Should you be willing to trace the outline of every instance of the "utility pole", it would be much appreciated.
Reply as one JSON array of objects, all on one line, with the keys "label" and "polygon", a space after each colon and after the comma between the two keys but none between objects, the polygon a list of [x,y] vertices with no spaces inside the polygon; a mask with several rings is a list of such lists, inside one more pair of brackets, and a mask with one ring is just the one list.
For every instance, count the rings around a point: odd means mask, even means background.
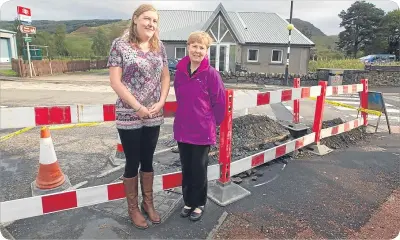
[{"label": "utility pole", "polygon": [[290,15],[289,21],[289,25],[287,26],[288,32],[289,30],[288,39],[287,57],[285,71],[285,80],[287,87],[289,84],[288,80],[289,62],[290,54],[291,36],[291,32],[294,28],[293,24],[292,23],[293,4],[293,0],[291,0]]}]

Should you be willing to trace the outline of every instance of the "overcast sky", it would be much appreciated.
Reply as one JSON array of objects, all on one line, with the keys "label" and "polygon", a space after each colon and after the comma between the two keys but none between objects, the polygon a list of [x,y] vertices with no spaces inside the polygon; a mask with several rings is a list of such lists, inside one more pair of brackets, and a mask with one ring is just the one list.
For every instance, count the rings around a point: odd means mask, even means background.
[{"label": "overcast sky", "polygon": [[[20,5],[26,7],[31,8],[33,20],[62,20],[85,19],[129,19],[136,6],[145,1],[125,0],[7,0],[0,0],[1,5],[0,16],[0,20],[13,20],[16,15],[16,6]],[[213,11],[221,1],[227,11],[256,11],[275,12],[286,18],[289,18],[290,10],[290,1],[286,0],[240,1],[236,1],[222,0],[220,1],[146,1],[147,3],[151,3],[160,10],[186,9],[191,10],[206,10]],[[346,10],[354,1],[345,1],[335,0],[327,1],[317,0],[313,1],[303,0],[294,0],[294,6],[293,17],[302,19],[310,22],[322,30],[325,34],[330,35],[338,34],[341,30],[339,27],[340,19],[338,16],[341,10]],[[386,12],[399,8],[399,0],[376,0],[372,1],[366,1],[372,3]]]}]

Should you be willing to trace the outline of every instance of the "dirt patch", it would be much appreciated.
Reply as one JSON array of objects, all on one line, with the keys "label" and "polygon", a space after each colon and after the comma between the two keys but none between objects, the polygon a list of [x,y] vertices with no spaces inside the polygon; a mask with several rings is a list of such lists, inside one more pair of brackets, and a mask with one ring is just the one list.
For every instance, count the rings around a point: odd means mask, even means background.
[{"label": "dirt patch", "polygon": [[357,232],[346,237],[349,239],[393,239],[400,234],[400,189],[397,189],[391,194],[387,200],[377,211],[373,213],[369,221]]},{"label": "dirt patch", "polygon": [[[366,140],[369,136],[368,132],[367,134],[365,126],[361,126],[348,132],[343,133],[336,135],[323,139],[321,139],[321,144],[323,144],[332,149],[340,149],[347,148],[352,145],[354,145],[360,142]],[[324,129],[335,126],[345,123],[341,118],[336,118],[336,119],[325,121],[322,124],[322,128]]]}]

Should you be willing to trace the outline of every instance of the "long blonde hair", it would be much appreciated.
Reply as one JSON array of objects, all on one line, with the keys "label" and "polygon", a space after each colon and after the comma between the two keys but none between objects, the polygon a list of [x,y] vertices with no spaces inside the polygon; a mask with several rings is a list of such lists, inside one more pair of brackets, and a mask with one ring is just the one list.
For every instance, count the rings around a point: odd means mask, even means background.
[{"label": "long blonde hair", "polygon": [[[131,23],[129,29],[125,33],[123,37],[131,43],[135,44],[135,45],[139,46],[140,42],[141,42],[138,35],[136,23],[135,25],[134,21],[134,17],[136,16],[137,18],[145,12],[149,11],[153,11],[156,12],[158,17],[159,17],[159,15],[156,9],[150,4],[142,4],[135,10],[132,16]],[[159,50],[159,39],[158,30],[159,22],[157,22],[157,26],[156,30],[154,34],[149,41],[150,49],[150,50],[155,52]]]}]

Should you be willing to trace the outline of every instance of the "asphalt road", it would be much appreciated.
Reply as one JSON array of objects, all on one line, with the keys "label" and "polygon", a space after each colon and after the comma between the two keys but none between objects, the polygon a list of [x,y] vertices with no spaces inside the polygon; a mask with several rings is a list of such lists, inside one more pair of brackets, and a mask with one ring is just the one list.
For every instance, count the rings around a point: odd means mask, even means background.
[{"label": "asphalt road", "polygon": [[281,238],[294,238],[299,233],[306,231],[311,232],[314,237],[330,238],[344,238],[349,234],[356,231],[368,221],[370,215],[387,197],[393,190],[400,187],[398,166],[400,151],[397,144],[399,139],[397,135],[385,135],[380,138],[376,137],[360,146],[354,146],[347,149],[338,150],[324,157],[312,157],[303,159],[291,160],[284,166],[282,162],[276,162],[268,166],[259,167],[258,171],[265,174],[256,181],[246,180],[240,185],[250,191],[251,195],[224,208],[217,206],[213,201],[208,201],[205,217],[200,222],[194,223],[179,217],[179,206],[165,222],[158,226],[154,226],[145,231],[135,229],[125,220],[112,215],[97,211],[90,207],[16,221],[6,228],[17,239],[33,238],[40,239],[147,239],[153,238],[168,239],[204,239],[214,230],[214,237],[232,236],[240,237],[247,229],[223,223],[218,229],[213,229],[218,225],[218,221],[225,210],[228,214],[228,220],[235,216],[238,224],[245,222],[250,227],[254,229],[252,234],[246,237],[254,237],[254,230],[260,236],[276,239]]}]

